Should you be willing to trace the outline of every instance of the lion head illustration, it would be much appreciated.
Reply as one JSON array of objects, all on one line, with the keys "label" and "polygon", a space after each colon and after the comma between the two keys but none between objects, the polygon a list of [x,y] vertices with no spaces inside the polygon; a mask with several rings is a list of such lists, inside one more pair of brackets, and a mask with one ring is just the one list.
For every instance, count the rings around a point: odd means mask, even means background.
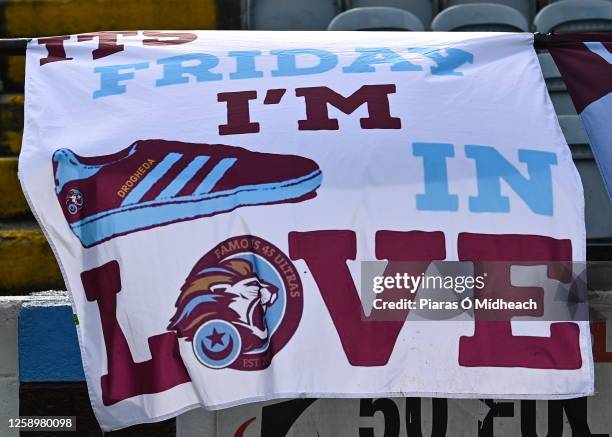
[{"label": "lion head illustration", "polygon": [[240,334],[243,353],[267,344],[269,335],[265,320],[265,314],[269,307],[278,299],[278,289],[274,285],[264,282],[256,273],[250,261],[240,258],[234,258],[206,268],[198,272],[192,272],[181,288],[181,292],[176,302],[176,311],[167,329],[176,331],[178,336],[192,342],[199,327],[211,320],[223,320],[235,326]]}]

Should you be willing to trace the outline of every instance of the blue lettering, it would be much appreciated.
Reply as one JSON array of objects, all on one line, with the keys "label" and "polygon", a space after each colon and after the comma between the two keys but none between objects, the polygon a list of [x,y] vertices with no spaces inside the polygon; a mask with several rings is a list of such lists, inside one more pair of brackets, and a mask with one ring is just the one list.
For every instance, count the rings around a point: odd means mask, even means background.
[{"label": "blue lettering", "polygon": [[[277,69],[272,71],[271,74],[273,77],[292,76],[317,74],[326,72],[331,70],[338,64],[338,57],[333,53],[325,50],[313,49],[288,49],[286,50],[272,50],[270,53],[277,56]],[[307,67],[298,67],[296,59],[298,55],[308,55],[318,58],[318,65]]]},{"label": "blue lettering", "polygon": [[[213,55],[201,53],[192,53],[188,54],[159,59],[157,63],[163,66],[163,77],[155,82],[157,87],[179,84],[188,83],[189,79],[188,75],[195,77],[197,82],[221,80],[222,74],[209,72],[210,69],[216,67],[219,63],[219,59]],[[183,65],[184,62],[196,61],[196,65]]]},{"label": "blue lettering", "polygon": [[255,58],[261,54],[261,51],[232,51],[228,52],[228,56],[236,58],[236,72],[230,73],[229,78],[232,79],[239,79],[260,78],[264,76],[263,72],[256,69]]},{"label": "blue lettering", "polygon": [[416,195],[416,205],[418,210],[437,211],[458,211],[458,196],[449,194],[449,186],[448,182],[446,158],[454,157],[454,150],[453,145],[442,143],[413,143],[413,155],[418,156],[423,158],[423,164],[425,184],[425,193]]},{"label": "blue lettering", "polygon": [[355,51],[362,54],[350,65],[343,68],[343,73],[364,73],[375,72],[373,65],[386,64],[391,64],[390,71],[417,71],[422,70],[421,66],[412,63],[406,60],[389,48],[357,48]]},{"label": "blue lettering", "polygon": [[519,161],[527,164],[528,179],[525,177],[493,147],[470,145],[465,145],[465,153],[467,157],[475,160],[477,177],[478,196],[470,196],[469,203],[469,209],[473,212],[510,212],[509,197],[501,195],[501,186],[500,182],[502,179],[512,188],[534,213],[549,216],[553,215],[553,200],[551,166],[557,164],[556,154],[549,152],[519,149],[518,153]]},{"label": "blue lettering", "polygon": [[132,79],[134,78],[134,72],[121,72],[124,70],[139,70],[149,68],[149,63],[147,62],[139,63],[98,67],[94,68],[94,73],[100,73],[100,89],[94,91],[93,96],[94,99],[106,96],[122,94],[126,92],[126,85],[119,83],[122,81]]},{"label": "blue lettering", "polygon": [[[435,62],[436,66],[431,67],[431,75],[458,76],[463,76],[463,73],[455,70],[466,63],[473,64],[473,55],[469,52],[465,51],[461,49],[451,48],[440,49],[436,48],[413,48],[408,50],[411,52],[419,53]],[[441,55],[444,50],[445,55]]]}]

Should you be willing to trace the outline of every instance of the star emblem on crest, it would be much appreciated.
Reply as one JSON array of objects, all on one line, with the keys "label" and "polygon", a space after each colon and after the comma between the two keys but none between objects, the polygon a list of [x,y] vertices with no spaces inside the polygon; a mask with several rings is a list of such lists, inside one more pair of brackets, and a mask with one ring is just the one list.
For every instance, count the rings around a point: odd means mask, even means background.
[{"label": "star emblem on crest", "polygon": [[224,345],[223,337],[226,335],[222,332],[218,332],[214,327],[213,330],[212,334],[211,334],[205,337],[211,341],[211,343],[210,347],[213,348],[218,344],[222,346]]}]

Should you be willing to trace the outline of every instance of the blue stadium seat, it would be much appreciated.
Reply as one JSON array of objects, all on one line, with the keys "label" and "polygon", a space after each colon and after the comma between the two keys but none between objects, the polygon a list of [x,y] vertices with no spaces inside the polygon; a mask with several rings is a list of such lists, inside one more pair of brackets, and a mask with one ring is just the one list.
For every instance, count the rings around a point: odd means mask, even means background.
[{"label": "blue stadium seat", "polygon": [[262,30],[325,30],[332,19],[341,9],[341,0],[285,0],[281,1],[275,0],[247,0],[247,25],[248,29]]},{"label": "blue stadium seat", "polygon": [[433,17],[434,6],[432,0],[347,0],[347,6],[349,9],[361,7],[392,7],[405,10],[413,14],[418,17],[425,27],[429,27]]},{"label": "blue stadium seat", "polygon": [[583,183],[585,202],[585,215],[587,235],[587,239],[607,239],[612,238],[612,205],[608,198],[601,175],[594,160],[586,133],[578,116],[565,115],[558,117],[560,125],[572,152],[572,156]]},{"label": "blue stadium seat", "polygon": [[477,4],[467,4],[452,6],[441,11],[434,19],[432,23],[432,30],[437,31],[505,31],[510,32],[527,31],[529,27],[528,21],[522,14],[512,7],[498,4],[484,3]]},{"label": "blue stadium seat", "polygon": [[561,32],[590,31],[607,31],[612,30],[612,2],[605,0],[560,0],[543,8],[536,16],[534,20],[535,27],[538,32],[547,33],[552,31]]},{"label": "blue stadium seat", "polygon": [[401,9],[390,7],[362,7],[348,10],[336,16],[328,26],[328,30],[337,31],[360,30],[391,30],[414,31],[425,31],[424,25],[418,17],[411,13]]},{"label": "blue stadium seat", "polygon": [[499,4],[512,7],[522,13],[525,18],[529,20],[533,17],[533,14],[535,10],[533,3],[529,0],[447,0],[447,5],[449,7],[463,4],[486,3],[490,3]]},{"label": "blue stadium seat", "polygon": [[577,115],[576,110],[569,94],[566,86],[554,61],[549,53],[538,53],[538,58],[550,97],[556,112],[559,115]]}]

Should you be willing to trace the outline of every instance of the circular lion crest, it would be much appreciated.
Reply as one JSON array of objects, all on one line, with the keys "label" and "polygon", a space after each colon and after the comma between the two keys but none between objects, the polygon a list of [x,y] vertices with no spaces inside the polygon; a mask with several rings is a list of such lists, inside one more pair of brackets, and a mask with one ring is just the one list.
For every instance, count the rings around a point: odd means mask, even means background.
[{"label": "circular lion crest", "polygon": [[196,358],[205,366],[216,369],[228,367],[239,370],[258,370],[268,367],[274,355],[280,351],[290,339],[297,328],[302,314],[303,302],[302,286],[297,270],[289,258],[275,246],[259,237],[244,235],[225,240],[211,250],[198,261],[186,279],[176,303],[176,310],[167,328],[176,332],[179,338],[184,338],[191,343]]}]

